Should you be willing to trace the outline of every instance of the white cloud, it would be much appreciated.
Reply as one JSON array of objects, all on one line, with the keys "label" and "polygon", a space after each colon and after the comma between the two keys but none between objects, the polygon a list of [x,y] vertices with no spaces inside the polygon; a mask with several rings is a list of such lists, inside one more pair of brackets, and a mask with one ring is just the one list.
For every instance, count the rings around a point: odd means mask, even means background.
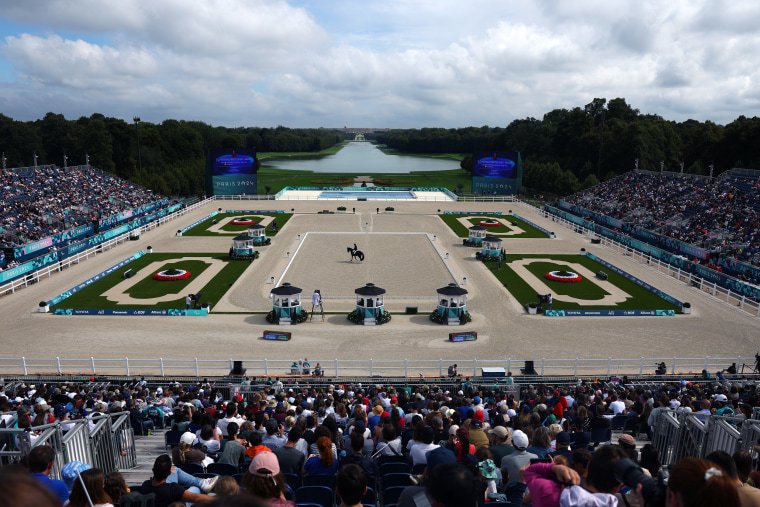
[{"label": "white cloud", "polygon": [[540,117],[553,108],[582,106],[595,97],[623,97],[634,107],[680,121],[689,117],[726,123],[740,114],[758,115],[759,37],[754,23],[760,16],[760,4],[749,0],[725,4],[679,0],[665,4],[652,0],[627,4],[600,0],[515,2],[437,0],[369,2],[306,0],[109,0],[28,0],[17,2],[1,1],[0,26],[7,35],[0,47],[0,83],[0,102],[5,114],[21,119],[35,119],[52,110],[76,117],[96,112],[129,118],[134,113],[152,122],[171,117],[228,125],[331,126],[349,124],[388,126],[429,126],[504,125],[515,118]]}]

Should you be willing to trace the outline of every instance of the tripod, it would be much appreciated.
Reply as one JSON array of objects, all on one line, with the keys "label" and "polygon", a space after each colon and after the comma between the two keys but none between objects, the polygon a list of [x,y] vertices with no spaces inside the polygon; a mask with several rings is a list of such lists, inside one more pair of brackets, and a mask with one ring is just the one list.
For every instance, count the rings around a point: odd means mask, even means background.
[{"label": "tripod", "polygon": [[310,322],[312,321],[314,316],[315,310],[315,308],[318,308],[323,322],[325,319],[324,311],[323,306],[321,299],[318,305],[316,305],[312,304],[312,308],[310,316]]},{"label": "tripod", "polygon": [[760,374],[760,354],[756,354],[755,357],[755,363],[754,365],[746,364],[747,363],[742,364],[742,373],[744,373],[745,368],[750,369],[750,373]]}]

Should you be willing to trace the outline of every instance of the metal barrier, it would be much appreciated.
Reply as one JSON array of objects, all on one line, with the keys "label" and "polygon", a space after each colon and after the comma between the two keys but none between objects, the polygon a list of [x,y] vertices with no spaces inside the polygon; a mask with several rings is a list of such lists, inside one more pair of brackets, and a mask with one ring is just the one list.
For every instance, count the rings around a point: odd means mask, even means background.
[{"label": "metal barrier", "polygon": [[741,435],[737,427],[737,423],[743,421],[734,417],[710,416],[707,438],[704,448],[704,456],[698,456],[703,457],[714,451],[721,450],[725,451],[732,456],[739,446],[739,440]]},{"label": "metal barrier", "polygon": [[708,426],[704,416],[701,417],[692,413],[688,413],[681,416],[681,425],[678,438],[678,444],[675,455],[675,463],[686,457],[693,456],[704,456],[704,445],[707,440],[708,430]]},{"label": "metal barrier", "polygon": [[62,442],[63,444],[63,453],[65,462],[78,461],[85,463],[93,463],[93,454],[89,439],[89,419],[81,419],[68,422],[60,423],[63,434]]},{"label": "metal barrier", "polygon": [[677,449],[674,443],[678,442],[681,423],[675,410],[664,410],[660,412],[655,425],[652,440],[653,446],[658,450],[660,462],[663,466],[671,465],[677,463]]},{"label": "metal barrier", "polygon": [[653,434],[652,443],[658,452],[663,466],[673,465],[686,457],[704,458],[712,452],[720,450],[732,455],[738,450],[746,450],[754,454],[754,447],[760,436],[760,420],[721,416],[705,416],[668,409],[660,413]]},{"label": "metal barrier", "polygon": [[746,450],[754,456],[756,455],[754,448],[760,437],[760,420],[752,419],[744,421],[741,427],[741,432],[740,441],[742,450]]},{"label": "metal barrier", "polygon": [[[130,425],[129,411],[99,416],[93,418],[47,424],[33,427],[34,432],[18,428],[0,427],[0,461],[4,464],[17,462],[35,447],[42,445],[50,445],[56,452],[55,463],[49,477],[61,480],[61,470],[66,463],[76,460],[101,469],[106,473],[120,469],[134,468],[136,464],[136,452],[132,429]],[[14,422],[6,424],[10,427]]]}]

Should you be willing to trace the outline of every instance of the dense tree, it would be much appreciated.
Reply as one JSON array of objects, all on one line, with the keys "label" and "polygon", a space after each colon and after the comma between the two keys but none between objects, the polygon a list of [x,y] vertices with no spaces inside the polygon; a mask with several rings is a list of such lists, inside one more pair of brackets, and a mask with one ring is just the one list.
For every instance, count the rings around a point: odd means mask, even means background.
[{"label": "dense tree", "polygon": [[[760,119],[741,116],[724,127],[709,121],[688,120],[681,123],[667,121],[655,114],[642,114],[621,98],[595,98],[585,106],[549,111],[540,119],[530,117],[513,121],[505,127],[488,127],[400,129],[366,136],[401,152],[420,153],[465,153],[497,150],[520,151],[524,162],[524,185],[532,190],[563,194],[593,185],[632,169],[637,158],[640,169],[659,172],[661,161],[667,171],[679,171],[683,162],[685,172],[706,175],[714,162],[714,176],[733,167],[760,168]],[[44,118],[31,122],[21,122],[0,114],[0,150],[4,153],[9,168],[33,165],[35,151],[40,164],[63,164],[63,153],[67,155],[69,165],[83,164],[87,153],[93,165],[161,193],[172,195],[203,194],[205,159],[208,149],[241,147],[254,148],[259,152],[317,152],[339,143],[349,136],[345,133],[323,129],[304,129],[212,126],[202,122],[168,119],[159,124],[142,122],[138,125],[99,114],[68,121],[61,114],[49,113]],[[460,165],[464,171],[472,172],[472,156],[467,156]]]}]

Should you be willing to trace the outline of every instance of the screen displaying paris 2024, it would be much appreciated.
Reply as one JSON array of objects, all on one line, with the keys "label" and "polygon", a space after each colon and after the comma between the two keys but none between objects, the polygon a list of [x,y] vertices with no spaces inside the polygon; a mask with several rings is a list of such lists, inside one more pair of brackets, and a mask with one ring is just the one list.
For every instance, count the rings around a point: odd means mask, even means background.
[{"label": "screen displaying paris 2024", "polygon": [[498,152],[475,152],[473,156],[472,185],[473,193],[491,195],[509,195],[518,194],[522,185],[522,164],[519,152],[496,151]]},{"label": "screen displaying paris 2024", "polygon": [[254,149],[238,148],[240,149],[224,149],[210,150],[207,158],[206,177],[207,195],[234,195],[257,194],[257,180],[256,153]]}]

